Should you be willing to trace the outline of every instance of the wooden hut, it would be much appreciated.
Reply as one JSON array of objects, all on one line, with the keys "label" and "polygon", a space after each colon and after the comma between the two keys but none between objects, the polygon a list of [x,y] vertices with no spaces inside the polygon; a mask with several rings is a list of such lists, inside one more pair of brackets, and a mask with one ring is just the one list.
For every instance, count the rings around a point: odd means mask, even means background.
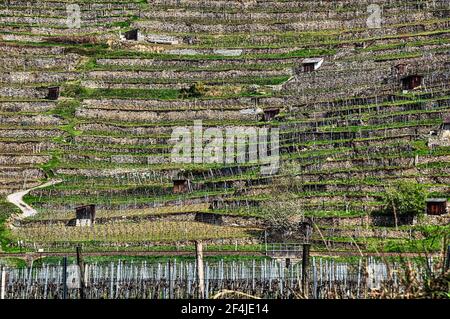
[{"label": "wooden hut", "polygon": [[423,76],[419,75],[410,75],[403,78],[402,79],[402,86],[404,90],[412,90],[422,85],[423,81]]},{"label": "wooden hut", "polygon": [[124,38],[127,40],[134,41],[138,41],[139,35],[139,31],[138,29],[135,29],[128,31],[124,33]]},{"label": "wooden hut", "polygon": [[48,88],[48,92],[46,98],[46,99],[51,100],[57,100],[59,98],[60,92],[60,88],[55,86],[56,87],[50,87]]},{"label": "wooden hut", "polygon": [[321,66],[324,60],[323,58],[307,58],[302,61],[302,71],[306,73],[315,71],[316,70]]},{"label": "wooden hut", "polygon": [[189,192],[190,188],[190,184],[189,180],[185,179],[177,179],[173,180],[173,193],[176,194],[180,194]]},{"label": "wooden hut", "polygon": [[84,205],[86,206],[81,206],[76,208],[76,226],[82,226],[80,227],[87,226],[91,226],[94,224],[95,220],[95,205]]},{"label": "wooden hut", "polygon": [[442,215],[447,213],[447,199],[445,198],[431,198],[426,200],[426,211],[427,215]]},{"label": "wooden hut", "polygon": [[270,121],[276,116],[280,113],[280,109],[278,108],[269,108],[264,110],[263,120],[266,121]]}]

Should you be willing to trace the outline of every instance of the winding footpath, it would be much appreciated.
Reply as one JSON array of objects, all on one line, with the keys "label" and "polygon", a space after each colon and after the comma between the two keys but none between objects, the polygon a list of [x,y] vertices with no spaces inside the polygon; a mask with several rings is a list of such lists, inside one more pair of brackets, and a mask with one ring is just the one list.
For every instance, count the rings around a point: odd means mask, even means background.
[{"label": "winding footpath", "polygon": [[[38,212],[33,208],[29,205],[24,202],[22,198],[30,192],[30,191],[43,188],[57,184],[62,182],[62,180],[53,180],[48,182],[32,188],[11,194],[6,197],[7,201],[15,205],[21,210],[22,214],[12,217],[16,220],[19,220],[36,215]],[[13,226],[11,222],[11,228]]]}]

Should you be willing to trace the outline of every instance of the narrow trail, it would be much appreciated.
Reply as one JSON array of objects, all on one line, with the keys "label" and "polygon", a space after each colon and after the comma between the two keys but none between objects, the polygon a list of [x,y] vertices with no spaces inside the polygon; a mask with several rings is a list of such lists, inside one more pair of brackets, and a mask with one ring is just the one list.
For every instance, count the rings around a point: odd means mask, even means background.
[{"label": "narrow trail", "polygon": [[[32,188],[11,194],[6,197],[7,201],[18,207],[21,210],[22,214],[13,217],[14,220],[19,220],[36,215],[38,212],[33,208],[27,204],[23,201],[23,197],[29,193],[30,191],[43,188],[57,184],[62,182],[62,180],[53,180],[48,182]],[[10,224],[11,228],[14,225]]]}]

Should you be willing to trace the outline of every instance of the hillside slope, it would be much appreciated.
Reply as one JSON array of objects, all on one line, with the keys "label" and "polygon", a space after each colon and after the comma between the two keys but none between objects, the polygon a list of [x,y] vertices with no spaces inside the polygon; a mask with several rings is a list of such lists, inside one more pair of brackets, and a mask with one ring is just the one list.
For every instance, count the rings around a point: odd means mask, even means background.
[{"label": "hillside slope", "polygon": [[[60,249],[81,242],[94,248],[116,246],[188,245],[193,239],[203,239],[224,249],[239,242],[252,250],[264,240],[261,212],[268,203],[293,203],[302,214],[313,219],[321,231],[312,235],[317,249],[353,249],[356,242],[363,249],[415,249],[410,239],[422,248],[431,232],[448,231],[449,214],[440,217],[426,216],[416,224],[396,228],[378,226],[370,215],[381,208],[381,198],[386,186],[401,180],[419,183],[428,189],[431,197],[450,198],[450,140],[444,136],[450,108],[450,9],[448,1],[275,1],[191,1],[78,1],[81,17],[78,29],[76,15],[77,7],[68,7],[69,1],[0,1],[0,195],[5,198],[12,193],[37,186],[49,179],[63,179],[62,183],[31,192],[24,200],[40,213],[23,221],[16,221],[18,227],[10,234],[12,242],[22,239],[27,246]],[[280,168],[269,175],[261,173],[262,163],[178,163],[173,161],[171,135],[177,126],[192,129],[195,121],[201,120],[203,128],[279,128]],[[67,227],[67,223],[75,217],[74,207],[96,204],[97,222],[93,228]],[[377,8],[373,4],[379,5],[381,22],[377,25]]]}]

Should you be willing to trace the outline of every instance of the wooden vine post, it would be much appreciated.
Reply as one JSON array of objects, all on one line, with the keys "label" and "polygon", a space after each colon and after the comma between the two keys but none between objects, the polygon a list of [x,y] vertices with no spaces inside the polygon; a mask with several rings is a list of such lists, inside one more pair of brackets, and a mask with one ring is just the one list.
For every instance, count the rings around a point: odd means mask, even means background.
[{"label": "wooden vine post", "polygon": [[66,255],[63,259],[63,275],[62,273],[63,281],[63,294],[62,299],[67,299],[67,258]]},{"label": "wooden vine post", "polygon": [[196,248],[196,253],[197,271],[198,291],[198,298],[200,299],[204,299],[205,297],[205,288],[204,275],[203,254],[203,246],[201,241],[197,241],[195,242]]},{"label": "wooden vine post", "polygon": [[1,286],[0,299],[5,299],[6,293],[6,269],[7,268],[3,267],[1,273]]},{"label": "wooden vine post", "polygon": [[77,264],[79,268],[79,276],[80,284],[79,293],[80,299],[85,299],[84,290],[85,285],[84,280],[84,263],[82,255],[82,250],[81,246],[77,246],[76,250],[77,260]]},{"label": "wooden vine post", "polygon": [[305,243],[303,244],[302,255],[302,284],[304,296],[307,298],[309,295],[309,286],[308,273],[309,261],[310,249],[310,245],[309,243]]},{"label": "wooden vine post", "polygon": [[172,268],[172,263],[170,259],[168,262],[168,271],[169,289],[169,299],[174,299],[174,293],[173,295],[174,289],[173,281]]},{"label": "wooden vine post", "polygon": [[445,265],[445,272],[447,272],[450,268],[450,245],[447,246],[447,251]]}]

